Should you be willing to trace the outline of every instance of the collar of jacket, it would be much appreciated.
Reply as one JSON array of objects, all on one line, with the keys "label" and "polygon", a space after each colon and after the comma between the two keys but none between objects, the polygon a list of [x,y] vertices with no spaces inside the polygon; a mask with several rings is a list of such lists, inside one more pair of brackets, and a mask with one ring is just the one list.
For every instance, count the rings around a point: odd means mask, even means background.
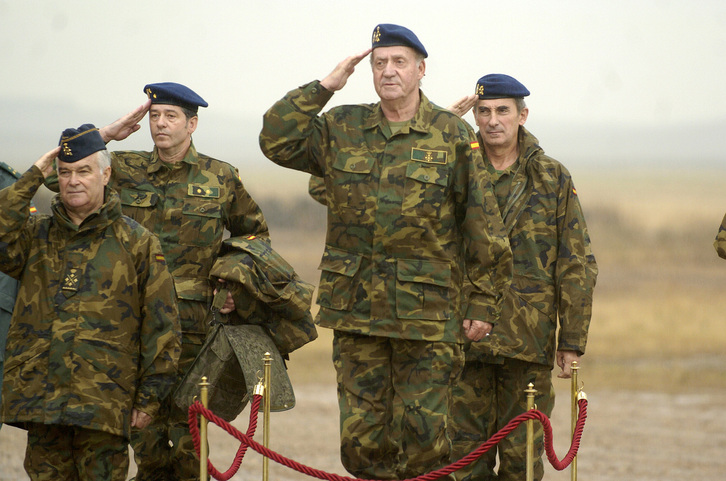
[{"label": "collar of jacket", "polygon": [[[518,145],[519,155],[517,159],[521,166],[518,170],[523,174],[528,168],[529,161],[535,154],[544,152],[539,143],[537,138],[527,130],[524,126],[520,126],[518,134]],[[480,146],[484,146],[483,138],[479,130],[476,135]],[[484,149],[482,150],[482,154],[487,164],[490,163]]]},{"label": "collar of jacket", "polygon": [[[155,146],[152,152],[147,169],[147,173],[153,173],[159,171],[164,165],[164,161],[160,159],[157,146]],[[198,154],[194,146],[193,142],[192,140],[185,156],[181,161],[191,165],[196,165],[198,162]]]},{"label": "collar of jacket", "polygon": [[60,199],[60,194],[56,195],[52,202],[51,208],[54,219],[61,228],[74,232],[80,232],[98,230],[105,228],[121,217],[122,213],[120,199],[116,191],[106,186],[104,203],[99,210],[91,214],[78,226],[73,223],[68,216],[66,209]]},{"label": "collar of jacket", "polygon": [[[415,115],[409,122],[408,129],[424,133],[428,132],[428,127],[431,123],[433,115],[433,105],[424,94],[422,90],[419,89],[420,100],[418,109]],[[368,116],[363,122],[362,129],[366,130],[378,127],[381,128],[385,118],[381,107],[381,103],[379,102],[373,105],[373,108]],[[402,129],[403,134],[408,132]]]}]

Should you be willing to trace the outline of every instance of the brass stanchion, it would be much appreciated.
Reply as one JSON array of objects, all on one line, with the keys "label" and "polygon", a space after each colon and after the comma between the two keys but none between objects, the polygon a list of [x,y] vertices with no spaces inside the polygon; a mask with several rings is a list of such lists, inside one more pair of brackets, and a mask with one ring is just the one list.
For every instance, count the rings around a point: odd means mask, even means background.
[{"label": "brass stanchion", "polygon": [[[533,471],[534,467],[534,426],[533,424],[534,420],[530,419],[526,421],[526,481],[533,481],[534,473]],[[527,395],[527,411],[535,409],[535,395],[537,391],[534,387],[534,383],[529,383],[528,388],[524,391]]]},{"label": "brass stanchion", "polygon": [[[263,445],[267,448],[269,447],[270,425],[269,425],[271,406],[271,363],[272,357],[269,351],[264,354],[264,390],[265,394],[264,399],[264,411],[263,416],[264,420]],[[269,475],[269,458],[263,456],[263,481],[268,481]]]},{"label": "brass stanchion", "polygon": [[[572,361],[571,368],[572,373],[571,378],[571,433],[574,437],[578,418],[578,408],[577,404],[578,400],[578,373],[579,367],[577,361]],[[575,456],[572,461],[571,466],[571,481],[577,481],[577,456]]]},{"label": "brass stanchion", "polygon": [[[200,481],[206,481],[208,477],[207,469],[209,452],[208,451],[208,444],[207,440],[208,436],[208,421],[202,414],[200,421],[200,435],[201,439],[200,444]],[[207,382],[208,378],[203,375],[200,385],[200,392],[201,402],[204,408],[208,408],[208,388],[210,384]]]}]

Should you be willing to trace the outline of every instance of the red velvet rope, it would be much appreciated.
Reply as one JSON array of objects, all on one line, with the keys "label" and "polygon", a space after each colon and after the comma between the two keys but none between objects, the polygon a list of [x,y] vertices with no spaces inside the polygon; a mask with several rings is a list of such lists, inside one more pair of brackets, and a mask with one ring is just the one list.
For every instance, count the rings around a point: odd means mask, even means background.
[{"label": "red velvet rope", "polygon": [[[202,415],[240,441],[241,445],[232,467],[221,476],[208,460],[209,474],[221,481],[226,481],[237,471],[248,446],[262,455],[289,468],[312,477],[329,481],[367,481],[326,472],[312,468],[285,457],[267,448],[253,440],[252,417],[254,416],[255,426],[261,397],[257,394],[253,399],[250,425],[247,435],[243,434],[224,420],[205,408],[197,400],[189,409],[189,424],[195,448],[199,456],[200,438],[196,415]],[[470,464],[502,440],[522,423],[530,419],[539,421],[543,425],[545,451],[550,464],[557,470],[563,470],[570,465],[578,451],[587,415],[587,399],[578,400],[579,413],[569,450],[561,462],[557,457],[552,442],[552,428],[548,417],[538,410],[530,410],[514,418],[502,429],[472,452],[450,465],[406,481],[432,481],[452,473]]]}]

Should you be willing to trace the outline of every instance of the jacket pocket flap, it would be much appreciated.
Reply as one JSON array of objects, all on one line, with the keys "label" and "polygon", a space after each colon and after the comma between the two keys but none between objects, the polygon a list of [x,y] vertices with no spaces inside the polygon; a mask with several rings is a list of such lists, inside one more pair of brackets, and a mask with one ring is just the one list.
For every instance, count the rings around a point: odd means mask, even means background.
[{"label": "jacket pocket flap", "polygon": [[327,247],[323,255],[319,268],[319,270],[331,272],[348,277],[353,277],[360,268],[361,258],[359,255],[354,254],[335,248]]},{"label": "jacket pocket flap", "polygon": [[158,195],[152,192],[141,191],[139,190],[123,189],[119,194],[122,205],[137,207],[152,207],[157,203]]},{"label": "jacket pocket flap", "polygon": [[447,262],[423,260],[397,259],[397,279],[402,282],[413,282],[443,286],[449,286],[451,278],[451,265]]}]

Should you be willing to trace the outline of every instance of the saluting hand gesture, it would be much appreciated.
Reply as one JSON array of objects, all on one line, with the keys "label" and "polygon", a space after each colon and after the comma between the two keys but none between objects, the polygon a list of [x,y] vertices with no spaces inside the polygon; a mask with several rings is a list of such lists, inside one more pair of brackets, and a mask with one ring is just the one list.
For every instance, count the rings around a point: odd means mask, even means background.
[{"label": "saluting hand gesture", "polygon": [[41,171],[44,177],[47,178],[54,170],[54,164],[53,162],[59,153],[60,151],[60,145],[45,154],[34,163]]},{"label": "saluting hand gesture", "polygon": [[106,143],[112,140],[120,141],[125,139],[133,133],[140,129],[139,123],[150,109],[151,101],[150,99],[143,104],[131,112],[112,123],[98,130]]},{"label": "saluting hand gesture", "polygon": [[345,85],[348,79],[354,71],[356,65],[372,51],[372,48],[369,48],[358,54],[348,57],[337,65],[335,69],[319,83],[326,89],[332,92],[342,89]]}]

